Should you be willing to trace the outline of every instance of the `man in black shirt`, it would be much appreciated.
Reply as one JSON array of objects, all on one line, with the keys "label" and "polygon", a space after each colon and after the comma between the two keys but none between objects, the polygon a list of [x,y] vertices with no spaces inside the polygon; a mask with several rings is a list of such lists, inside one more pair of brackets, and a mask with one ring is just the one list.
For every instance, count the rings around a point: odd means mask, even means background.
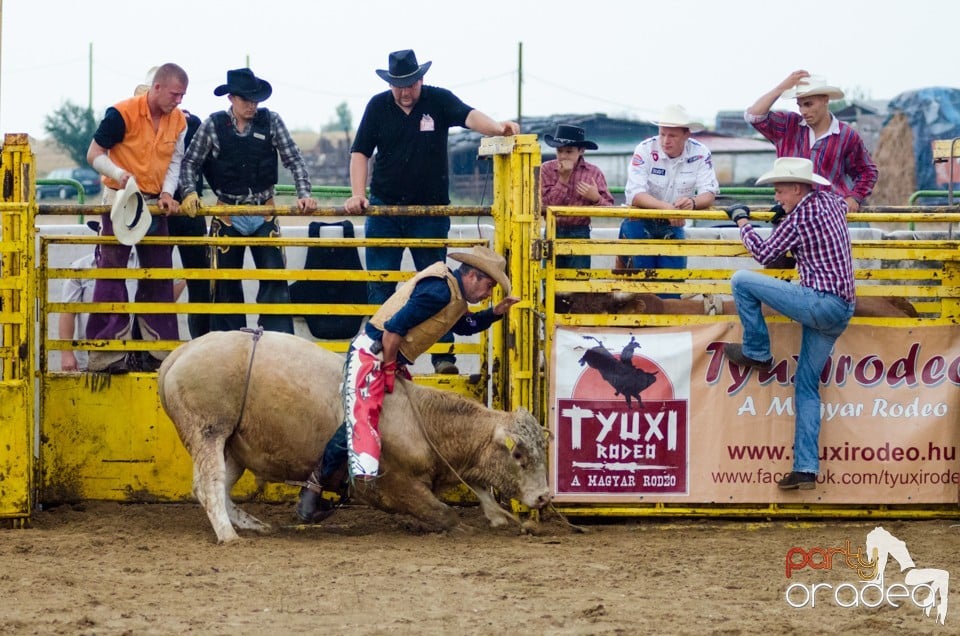
[{"label": "man in black shirt", "polygon": [[[389,70],[376,70],[377,74],[390,84],[390,89],[373,97],[367,105],[351,150],[350,175],[352,195],[345,204],[346,211],[359,213],[370,205],[449,205],[447,143],[449,127],[460,126],[491,136],[519,134],[519,125],[510,121],[498,122],[481,112],[465,104],[449,90],[424,85],[422,78],[433,62],[418,64],[414,50],[401,50],[389,54]],[[366,238],[448,238],[450,217],[373,216],[365,219]],[[372,271],[399,271],[404,248],[368,247],[366,251],[366,267]],[[410,251],[418,271],[446,258],[446,248],[417,248]],[[376,283],[368,284],[368,300],[370,304],[382,305],[395,289],[395,283]],[[437,373],[458,373],[453,354],[433,355],[432,362]],[[369,160],[376,150],[370,187],[370,199],[366,195]],[[453,343],[451,332],[440,339],[440,343]]]}]

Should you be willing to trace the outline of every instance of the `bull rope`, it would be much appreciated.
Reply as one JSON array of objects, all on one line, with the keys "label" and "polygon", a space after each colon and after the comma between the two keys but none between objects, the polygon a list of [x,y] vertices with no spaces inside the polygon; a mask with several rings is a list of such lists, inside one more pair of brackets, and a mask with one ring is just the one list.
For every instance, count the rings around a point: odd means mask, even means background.
[{"label": "bull rope", "polygon": [[248,328],[241,328],[240,331],[250,333],[253,338],[253,344],[248,365],[239,415],[237,421],[237,426],[242,422],[242,418],[245,411],[245,406],[249,389],[254,358],[258,343],[264,331],[261,325],[254,329]]},{"label": "bull rope", "polygon": [[[419,427],[421,431],[431,448],[442,461],[447,468],[456,476],[458,480],[472,492],[479,500],[480,496],[476,489],[466,482],[456,469],[452,466],[436,446],[423,424],[423,419],[418,406],[412,397],[406,385],[407,380],[402,378],[398,378],[403,389],[412,408]],[[560,511],[555,508],[551,502],[547,505],[560,519],[564,524],[573,530],[582,533],[588,533],[586,528],[572,524]],[[510,517],[524,531],[528,530],[521,521],[511,514]]]},{"label": "bull rope", "polygon": [[457,479],[479,498],[479,494],[471,485],[467,483],[459,473],[448,461],[439,450],[428,433],[423,423],[421,411],[413,398],[406,385],[407,380],[403,378],[398,378],[410,404],[414,412],[418,426],[431,448],[440,458],[444,464],[457,478]]}]

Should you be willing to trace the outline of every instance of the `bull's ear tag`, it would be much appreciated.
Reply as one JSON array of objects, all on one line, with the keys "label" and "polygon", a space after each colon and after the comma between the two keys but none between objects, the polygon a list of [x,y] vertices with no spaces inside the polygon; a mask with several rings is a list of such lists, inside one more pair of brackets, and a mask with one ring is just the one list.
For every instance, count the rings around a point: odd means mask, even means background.
[{"label": "bull's ear tag", "polygon": [[505,437],[505,438],[504,442],[507,449],[511,452],[513,451],[516,445],[514,441],[513,441],[511,437]]}]

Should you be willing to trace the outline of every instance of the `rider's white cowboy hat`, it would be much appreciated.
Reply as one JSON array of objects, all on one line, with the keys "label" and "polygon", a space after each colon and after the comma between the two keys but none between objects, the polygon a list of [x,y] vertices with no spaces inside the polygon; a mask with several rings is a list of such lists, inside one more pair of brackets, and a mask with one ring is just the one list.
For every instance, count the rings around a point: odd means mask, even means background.
[{"label": "rider's white cowboy hat", "polygon": [[756,180],[756,185],[763,185],[777,183],[800,183],[824,185],[830,185],[830,181],[817,174],[813,170],[813,164],[809,159],[793,157],[783,157],[775,160],[773,169],[764,174]]},{"label": "rider's white cowboy hat", "polygon": [[509,296],[511,291],[511,284],[506,272],[506,261],[503,256],[484,246],[475,246],[471,252],[455,252],[447,254],[449,258],[471,266],[481,271],[496,281],[503,289],[505,295]]},{"label": "rider's white cowboy hat", "polygon": [[692,132],[698,132],[704,130],[704,125],[700,122],[693,120],[683,106],[675,104],[671,104],[664,107],[661,112],[659,119],[652,122],[659,127],[687,128]]},{"label": "rider's white cowboy hat", "polygon": [[136,244],[148,233],[152,220],[152,216],[134,178],[130,176],[124,189],[116,191],[110,215],[114,233],[120,243],[131,246]]},{"label": "rider's white cowboy hat", "polygon": [[818,76],[810,76],[800,80],[795,87],[788,89],[782,93],[781,98],[788,99],[800,98],[817,95],[826,95],[829,99],[834,100],[843,99],[844,93],[840,88],[833,86],[827,84],[825,78]]}]

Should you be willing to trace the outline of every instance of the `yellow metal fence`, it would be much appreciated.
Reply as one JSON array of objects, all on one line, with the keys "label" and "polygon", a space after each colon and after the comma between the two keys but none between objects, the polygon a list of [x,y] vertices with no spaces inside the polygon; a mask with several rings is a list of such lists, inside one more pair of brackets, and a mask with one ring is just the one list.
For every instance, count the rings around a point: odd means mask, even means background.
[{"label": "yellow metal fence", "polygon": [[33,506],[34,484],[34,359],[32,347],[35,320],[33,294],[35,277],[32,223],[35,208],[33,202],[34,162],[26,135],[7,135],[4,140],[0,169],[0,278],[0,379],[0,519],[5,519],[15,526],[23,525]]},{"label": "yellow metal fence", "polygon": [[[648,211],[626,208],[595,208],[553,207],[544,210],[545,226],[544,238],[539,248],[543,314],[543,352],[545,374],[559,365],[552,357],[558,327],[639,328],[738,322],[738,316],[720,313],[618,312],[608,307],[611,296],[676,295],[684,298],[721,297],[732,307],[730,276],[742,267],[758,267],[739,240],[739,233],[722,211]],[[917,310],[917,317],[881,317],[855,316],[850,323],[910,329],[923,326],[957,325],[960,315],[960,241],[946,238],[954,234],[942,228],[960,224],[960,214],[952,207],[902,207],[847,215],[852,228],[857,296],[902,300]],[[924,517],[960,518],[958,505],[819,505],[772,503],[760,505],[734,505],[718,503],[643,503],[640,496],[634,504],[582,503],[558,504],[556,508],[568,514],[594,516],[737,516]],[[684,240],[624,240],[615,238],[622,220],[681,218],[694,220],[699,227],[688,229]],[[616,256],[665,255],[686,257],[687,269],[620,270],[614,266]],[[565,216],[591,216],[594,235],[589,239],[557,238],[557,220]],[[589,256],[592,260],[590,269],[561,269],[556,266],[557,256]],[[549,391],[544,389],[537,409],[544,421],[549,420]],[[768,270],[771,275],[795,281],[797,270]],[[769,210],[755,210],[751,217],[766,222],[773,216]],[[579,296],[575,309],[562,308],[558,301]],[[593,309],[589,297],[599,298],[602,309]],[[869,229],[867,224],[881,224],[885,229]],[[771,317],[771,322],[788,322],[784,317]]]},{"label": "yellow metal fence", "polygon": [[[178,279],[209,280],[242,279],[400,281],[413,272],[168,269],[83,270],[51,265],[51,255],[68,245],[91,248],[112,239],[51,234],[39,237],[39,253],[34,254],[36,207],[33,197],[32,157],[24,139],[8,136],[4,149],[3,233],[0,242],[3,270],[0,278],[3,376],[0,385],[0,440],[14,450],[0,467],[0,516],[23,520],[33,505],[33,492],[43,502],[95,499],[166,501],[189,497],[191,465],[157,399],[155,373],[138,373],[107,377],[51,369],[51,353],[68,349],[170,350],[181,342],[61,340],[50,329],[51,317],[63,312],[201,313],[370,315],[376,307],[355,304],[287,305],[168,303],[63,303],[50,295],[55,283],[69,278]],[[721,224],[726,218],[720,211],[656,212],[618,208],[596,209],[558,208],[539,210],[539,146],[534,135],[484,139],[480,153],[494,161],[494,200],[490,209],[373,208],[369,214],[403,213],[490,216],[493,224],[493,248],[506,256],[515,294],[522,299],[505,320],[477,342],[457,342],[454,353],[480,358],[478,377],[423,376],[417,380],[469,394],[500,408],[526,407],[546,421],[553,332],[559,326],[646,327],[731,321],[736,317],[716,315],[565,313],[555,305],[559,294],[729,294],[729,277],[746,251],[732,235],[688,238],[682,241],[619,241],[614,230],[623,218],[677,217]],[[956,324],[960,292],[957,280],[958,242],[937,237],[881,232],[879,236],[854,238],[858,294],[906,297],[919,310],[919,318],[855,318],[905,328],[922,324]],[[567,512],[598,515],[700,514],[742,515],[775,514],[878,515],[886,511],[874,509],[777,506],[740,507],[696,505],[584,505],[563,506]],[[174,237],[169,239],[147,238],[143,243],[221,245],[280,245],[286,248],[434,245],[438,242],[355,239],[219,239]],[[850,222],[959,223],[960,217],[952,208],[907,208],[875,214],[850,215]],[[615,255],[674,254],[689,258],[687,270],[618,271],[611,263]],[[563,215],[591,215],[595,230],[592,240],[557,239],[556,218]],[[590,270],[560,270],[553,264],[560,255],[591,255],[595,263]],[[47,211],[92,216],[107,211],[97,206],[57,206]],[[205,214],[263,214],[263,207],[205,208]],[[886,512],[900,516],[954,513],[940,509],[915,508]],[[476,239],[440,240],[449,249],[468,248]],[[345,217],[342,208],[322,208],[316,218]],[[247,477],[238,485],[238,494],[250,495],[256,487]],[[318,345],[344,352],[348,341],[323,341]],[[272,498],[290,497],[289,489],[273,488],[265,496]],[[34,465],[34,431],[39,431],[39,463]],[[276,209],[281,218],[295,215],[292,205]],[[39,420],[35,420],[34,388],[39,396]],[[40,328],[36,347],[31,336],[33,324]]]}]

